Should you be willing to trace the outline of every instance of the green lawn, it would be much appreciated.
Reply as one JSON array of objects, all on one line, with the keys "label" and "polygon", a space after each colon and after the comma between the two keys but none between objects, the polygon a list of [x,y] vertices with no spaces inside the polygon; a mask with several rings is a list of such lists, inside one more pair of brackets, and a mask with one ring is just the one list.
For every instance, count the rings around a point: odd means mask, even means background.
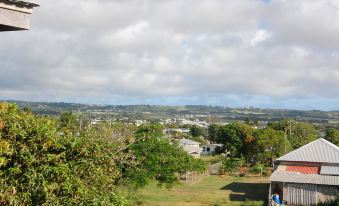
[{"label": "green lawn", "polygon": [[156,183],[153,183],[141,191],[141,194],[135,199],[139,199],[132,205],[157,206],[190,206],[207,205],[238,206],[242,205],[246,206],[255,205],[266,205],[265,202],[268,196],[268,187],[267,178],[251,177],[233,177],[207,176],[200,182],[190,185],[183,184],[175,186],[171,189],[161,188],[157,187]]},{"label": "green lawn", "polygon": [[214,164],[221,161],[223,159],[225,159],[225,157],[221,155],[214,155],[216,156],[208,155],[201,155],[200,158],[202,160],[205,162],[210,164]]}]

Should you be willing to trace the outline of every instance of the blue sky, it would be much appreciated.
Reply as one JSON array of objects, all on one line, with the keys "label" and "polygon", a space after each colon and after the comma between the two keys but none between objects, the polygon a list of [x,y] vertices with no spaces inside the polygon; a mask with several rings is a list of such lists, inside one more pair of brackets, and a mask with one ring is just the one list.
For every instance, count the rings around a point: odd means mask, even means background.
[{"label": "blue sky", "polygon": [[41,6],[33,11],[31,31],[2,33],[0,40],[0,99],[9,99],[39,101],[58,101],[106,104],[217,105],[235,107],[251,106],[258,107],[331,110],[339,108],[339,38],[339,2],[330,0],[295,0],[291,1],[279,0],[244,0],[240,1],[228,0],[137,0],[100,0],[76,1],[61,0],[57,1],[43,1]]}]

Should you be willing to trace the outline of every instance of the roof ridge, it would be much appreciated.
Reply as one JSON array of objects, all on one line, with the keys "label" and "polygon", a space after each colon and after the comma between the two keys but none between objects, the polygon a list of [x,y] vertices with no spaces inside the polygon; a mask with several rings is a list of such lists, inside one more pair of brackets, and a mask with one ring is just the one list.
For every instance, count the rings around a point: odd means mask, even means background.
[{"label": "roof ridge", "polygon": [[339,147],[334,144],[331,142],[323,138],[319,138],[319,139],[314,141],[314,142],[320,140],[332,147],[334,148],[332,149],[338,150],[339,153]]},{"label": "roof ridge", "polygon": [[201,144],[198,142],[190,139],[184,138],[179,140],[180,141],[184,140],[185,141],[191,142],[194,143],[192,142],[197,143]]},{"label": "roof ridge", "polygon": [[[277,159],[279,161],[297,161],[316,162],[330,162],[335,161],[336,163],[339,159],[339,147],[338,147],[332,143],[323,138],[318,138],[318,139],[311,142],[305,145],[282,156]],[[332,159],[328,159],[327,155],[331,155]],[[323,154],[318,154],[319,152]],[[316,150],[318,151],[313,151]]]},{"label": "roof ridge", "polygon": [[[319,139],[318,139],[316,140],[315,140],[304,145],[292,151],[291,151],[284,155],[279,158],[278,159],[278,160],[281,159],[281,158],[286,156],[290,154],[298,151],[309,145],[316,143]],[[321,137],[320,139],[322,139]]]}]

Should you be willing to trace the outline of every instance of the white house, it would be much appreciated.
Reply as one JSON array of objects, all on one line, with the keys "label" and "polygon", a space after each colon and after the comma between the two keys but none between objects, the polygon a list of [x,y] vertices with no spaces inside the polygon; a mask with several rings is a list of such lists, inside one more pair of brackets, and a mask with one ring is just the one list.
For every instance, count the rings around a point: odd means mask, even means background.
[{"label": "white house", "polygon": [[180,139],[179,141],[180,145],[186,146],[190,146],[200,148],[200,143],[192,140],[186,139]]},{"label": "white house", "polygon": [[147,123],[147,121],[145,120],[135,120],[135,125],[138,127],[142,125]]},{"label": "white house", "polygon": [[199,158],[200,156],[201,151],[200,144],[199,142],[194,141],[186,139],[180,139],[179,141],[179,145],[181,145],[184,150],[189,154],[196,158]]},{"label": "white house", "polygon": [[224,146],[221,144],[205,144],[207,145],[202,145],[202,150],[201,154],[204,155],[212,155],[215,151],[216,148]]}]

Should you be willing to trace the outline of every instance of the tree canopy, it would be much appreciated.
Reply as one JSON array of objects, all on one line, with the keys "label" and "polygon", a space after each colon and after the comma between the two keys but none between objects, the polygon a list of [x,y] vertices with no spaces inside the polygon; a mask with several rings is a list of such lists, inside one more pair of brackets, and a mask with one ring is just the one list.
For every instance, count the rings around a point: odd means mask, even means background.
[{"label": "tree canopy", "polygon": [[[141,128],[142,131],[137,131],[135,136],[134,131],[122,127],[118,125],[87,129],[79,135],[75,135],[71,132],[63,132],[65,128],[60,128],[60,124],[55,120],[45,117],[36,116],[29,112],[21,111],[16,105],[1,103],[0,108],[0,205],[115,205],[127,205],[127,199],[117,192],[119,185],[129,182],[137,187],[146,185],[148,180],[153,178],[164,184],[171,185],[179,180],[177,174],[192,170],[201,171],[205,168],[203,163],[194,159],[175,144],[158,137],[160,129],[158,125],[150,126],[150,129]],[[69,114],[67,119],[73,119]],[[69,123],[62,126],[67,128]]]}]

